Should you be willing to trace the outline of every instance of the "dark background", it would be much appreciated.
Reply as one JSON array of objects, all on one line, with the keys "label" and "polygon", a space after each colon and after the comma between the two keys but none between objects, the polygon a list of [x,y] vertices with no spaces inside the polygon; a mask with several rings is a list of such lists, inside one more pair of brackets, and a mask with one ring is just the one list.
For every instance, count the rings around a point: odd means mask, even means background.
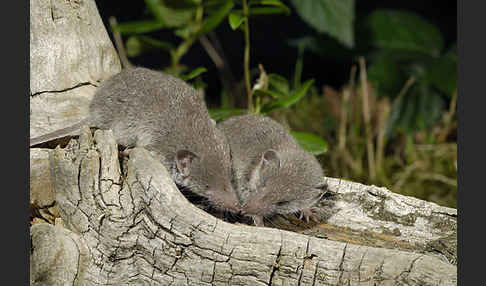
[{"label": "dark background", "polygon": [[[289,39],[296,38],[311,34],[313,30],[298,17],[293,7],[286,2],[292,10],[292,15],[273,15],[250,18],[250,32],[251,60],[250,67],[255,68],[261,62],[264,66],[266,71],[270,73],[278,73],[288,78],[293,74],[297,55],[297,49],[284,43]],[[421,1],[417,0],[403,1],[358,1],[354,2],[356,6],[355,23],[355,43],[354,54],[367,51],[359,37],[365,37],[362,30],[362,22],[365,16],[374,10],[380,8],[400,9],[414,11],[438,27],[444,39],[444,45],[446,49],[457,41],[457,1]],[[338,88],[348,79],[351,66],[356,59],[352,57],[342,58],[335,58],[331,56],[324,58],[310,52],[305,52],[302,80],[314,78],[317,86],[327,85]],[[200,44],[196,42],[180,62],[193,68],[203,66],[209,71],[201,76],[208,85],[206,89],[208,104],[218,102],[221,85],[216,68]],[[98,0],[96,2],[107,31],[111,31],[108,25],[109,16],[115,16],[119,23],[151,18],[146,10],[144,1],[104,1]],[[231,69],[236,79],[240,80],[243,76],[243,33],[239,31],[232,31],[225,19],[215,31],[225,52]],[[169,56],[162,52],[144,54],[139,57],[130,59],[133,64],[153,68],[159,68],[169,64]],[[171,33],[162,31],[150,34],[159,40],[170,41],[178,41]],[[346,47],[337,45],[345,51]]]}]

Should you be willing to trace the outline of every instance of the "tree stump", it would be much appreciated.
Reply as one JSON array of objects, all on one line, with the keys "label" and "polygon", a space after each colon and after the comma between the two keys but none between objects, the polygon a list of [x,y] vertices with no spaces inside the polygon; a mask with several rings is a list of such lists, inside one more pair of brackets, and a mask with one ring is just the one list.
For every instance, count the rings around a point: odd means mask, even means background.
[{"label": "tree stump", "polygon": [[30,0],[30,137],[36,137],[77,123],[86,117],[89,104],[99,83],[117,73],[121,70],[119,59],[100,18],[96,5],[93,0],[73,1],[49,0]]},{"label": "tree stump", "polygon": [[[37,137],[79,122],[87,117],[89,104],[99,83],[117,73],[121,70],[120,61],[105,29],[99,14],[94,0],[73,1],[51,0],[30,0],[30,138]],[[30,158],[30,206],[31,216],[38,220],[42,219],[52,223],[57,216],[48,167],[48,155],[46,149],[31,149]]]},{"label": "tree stump", "polygon": [[[227,223],[209,214],[190,203],[177,188],[162,164],[156,160],[144,148],[135,148],[120,162],[118,149],[111,131],[96,130],[94,134],[86,127],[77,141],[73,139],[65,148],[49,149],[49,165],[55,197],[65,228],[48,224],[36,224],[31,227],[32,252],[31,257],[31,285],[96,285],[100,284],[121,285],[456,285],[455,247],[451,240],[456,234],[456,210],[392,193],[385,189],[328,178],[330,189],[320,208],[323,222],[311,225],[299,224],[300,233],[274,228]],[[277,217],[270,223],[291,225],[294,218]]]}]

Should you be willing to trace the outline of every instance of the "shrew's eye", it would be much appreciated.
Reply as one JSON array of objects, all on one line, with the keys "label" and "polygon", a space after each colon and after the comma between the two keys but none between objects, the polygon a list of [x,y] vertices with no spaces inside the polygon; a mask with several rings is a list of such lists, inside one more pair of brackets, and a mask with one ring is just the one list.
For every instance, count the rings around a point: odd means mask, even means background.
[{"label": "shrew's eye", "polygon": [[276,205],[279,206],[283,206],[290,203],[290,201],[279,201],[281,202],[277,202]]}]

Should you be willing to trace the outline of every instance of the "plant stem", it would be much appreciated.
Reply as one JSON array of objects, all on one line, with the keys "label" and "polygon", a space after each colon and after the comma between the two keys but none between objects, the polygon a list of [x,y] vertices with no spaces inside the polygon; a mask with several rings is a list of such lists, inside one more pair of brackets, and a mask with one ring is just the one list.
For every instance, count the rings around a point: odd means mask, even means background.
[{"label": "plant stem", "polygon": [[248,109],[251,113],[253,110],[253,104],[250,79],[250,72],[249,68],[250,56],[250,49],[249,26],[249,16],[247,0],[243,0],[243,12],[245,19],[243,28],[245,40],[244,61],[244,70],[245,84],[247,93],[248,103]]},{"label": "plant stem", "polygon": [[421,167],[421,163],[419,161],[415,161],[414,163],[405,167],[403,171],[399,173],[398,178],[391,188],[390,189],[396,191],[394,192],[399,192],[406,181],[412,174],[412,172]]},{"label": "plant stem", "polygon": [[369,98],[367,84],[367,79],[365,61],[363,57],[360,57],[359,61],[360,63],[360,72],[362,92],[363,104],[363,112],[365,128],[366,138],[367,152],[369,173],[370,179],[373,183],[375,181],[376,175],[374,152],[373,140],[372,136],[370,120],[370,115]]},{"label": "plant stem", "polygon": [[406,82],[393,102],[395,103],[397,100],[403,97],[404,97],[408,90],[415,82],[415,77],[413,76],[411,76]]},{"label": "plant stem", "polygon": [[[193,31],[188,38],[187,38],[177,47],[175,51],[171,51],[171,58],[172,68],[173,70],[177,70],[177,66],[179,65],[179,62],[183,55],[187,53],[187,52],[193,44],[197,39],[197,31],[195,32]],[[200,30],[200,27],[202,23],[203,11],[204,11],[202,6],[196,10],[195,20]]]},{"label": "plant stem", "polygon": [[457,100],[457,88],[453,93],[451,101],[449,108],[449,110],[445,115],[443,118],[444,127],[443,128],[439,134],[437,142],[441,143],[445,142],[450,130],[452,126],[452,120],[455,113]]},{"label": "plant stem", "polygon": [[386,131],[386,123],[388,120],[391,108],[390,104],[389,99],[385,97],[379,104],[380,107],[378,117],[378,133],[377,137],[376,158],[376,169],[378,173],[382,179],[387,179],[384,173],[384,157],[386,142],[387,141],[385,137]]},{"label": "plant stem", "polygon": [[123,43],[120,32],[113,29],[117,25],[117,21],[115,17],[111,16],[109,19],[110,26],[113,34],[115,45],[118,51],[119,57],[123,68],[130,68],[134,66],[131,63],[128,59]]},{"label": "plant stem", "polygon": [[200,27],[202,22],[204,9],[203,6],[199,6],[196,10],[196,12],[195,19],[199,27]]},{"label": "plant stem", "polygon": [[209,40],[204,34],[203,36],[199,37],[199,41],[202,46],[213,62],[217,68],[220,71],[224,69],[224,65],[225,65],[223,58],[219,55],[217,51]]},{"label": "plant stem", "polygon": [[353,159],[353,157],[349,152],[347,149],[343,149],[341,154],[344,161],[352,170],[353,171],[355,176],[361,176],[362,172],[362,168],[361,163]]},{"label": "plant stem", "polygon": [[295,89],[299,87],[300,87],[302,70],[303,70],[303,60],[304,48],[301,46],[299,46],[298,50],[298,54],[295,68],[294,79],[294,87]]},{"label": "plant stem", "polygon": [[338,146],[338,150],[344,150],[346,145],[346,138],[347,114],[349,105],[349,101],[351,97],[352,93],[354,89],[354,80],[356,71],[356,67],[354,64],[351,69],[349,86],[343,90],[341,100],[340,123],[339,129]]},{"label": "plant stem", "polygon": [[346,88],[342,91],[341,100],[340,121],[339,128],[338,145],[338,149],[342,151],[343,150],[345,149],[346,141],[346,134],[347,114],[347,110],[349,99],[351,95],[351,91],[347,88]]},{"label": "plant stem", "polygon": [[175,68],[178,66],[180,59],[190,48],[196,39],[194,36],[191,36],[181,43],[176,49],[176,50],[171,53],[172,59],[172,67]]},{"label": "plant stem", "polygon": [[449,178],[446,176],[441,174],[435,173],[420,173],[416,175],[418,176],[417,177],[423,180],[431,180],[441,182],[448,185],[453,187],[457,187],[457,181],[458,180]]}]

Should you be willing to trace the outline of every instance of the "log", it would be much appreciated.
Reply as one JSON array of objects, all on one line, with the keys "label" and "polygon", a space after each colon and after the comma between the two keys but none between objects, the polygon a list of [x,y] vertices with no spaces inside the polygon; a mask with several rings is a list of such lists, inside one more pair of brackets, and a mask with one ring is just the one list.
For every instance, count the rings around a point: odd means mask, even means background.
[{"label": "log", "polygon": [[[133,148],[127,158],[119,158],[118,149],[111,131],[96,130],[94,136],[86,126],[78,140],[72,139],[66,147],[49,151],[49,165],[55,197],[65,228],[48,224],[36,224],[31,227],[32,252],[31,257],[31,285],[333,285],[457,285],[457,269],[454,264],[455,254],[450,254],[451,260],[426,245],[442,240],[447,245],[449,236],[455,236],[456,211],[431,203],[393,193],[385,189],[328,178],[330,189],[319,210],[324,221],[313,225],[297,224],[298,232],[276,228],[275,224],[291,223],[294,218],[274,218],[264,227],[228,223],[198,208],[189,202],[177,188],[162,164],[156,160],[144,148]],[[454,246],[448,245],[445,249],[452,250]]]}]

